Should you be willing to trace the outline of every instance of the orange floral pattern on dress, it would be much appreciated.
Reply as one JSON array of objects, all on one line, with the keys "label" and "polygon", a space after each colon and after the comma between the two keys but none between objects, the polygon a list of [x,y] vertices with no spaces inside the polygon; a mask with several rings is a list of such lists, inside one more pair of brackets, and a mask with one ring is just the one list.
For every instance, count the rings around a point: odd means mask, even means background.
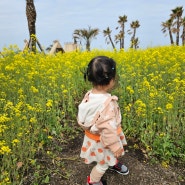
[{"label": "orange floral pattern on dress", "polygon": [[83,147],[80,149],[84,152],[88,151],[87,150],[87,148],[85,147]]},{"label": "orange floral pattern on dress", "polygon": [[89,141],[88,140],[87,144],[90,148],[91,145],[91,142]]},{"label": "orange floral pattern on dress", "polygon": [[107,156],[107,160],[110,161],[111,157],[110,159],[110,156]]},{"label": "orange floral pattern on dress", "polygon": [[124,136],[120,136],[120,138],[122,141],[125,137]]},{"label": "orange floral pattern on dress", "polygon": [[99,148],[98,147],[98,152],[101,153],[103,153],[103,149]]},{"label": "orange floral pattern on dress", "polygon": [[91,155],[92,156],[96,156],[95,152],[91,152],[90,156]]},{"label": "orange floral pattern on dress", "polygon": [[105,162],[106,161],[102,160],[99,162],[101,165],[105,164]]}]

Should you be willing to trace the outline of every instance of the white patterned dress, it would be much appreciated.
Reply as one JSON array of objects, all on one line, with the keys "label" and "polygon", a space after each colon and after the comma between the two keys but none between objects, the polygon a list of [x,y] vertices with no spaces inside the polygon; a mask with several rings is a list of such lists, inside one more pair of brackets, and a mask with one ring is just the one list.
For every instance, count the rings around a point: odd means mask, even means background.
[{"label": "white patterned dress", "polygon": [[78,124],[85,130],[85,134],[84,139],[81,150],[80,157],[84,159],[86,164],[89,164],[95,161],[96,162],[102,164],[102,165],[106,163],[110,166],[114,166],[117,162],[117,158],[114,157],[114,153],[120,148],[122,148],[122,155],[124,155],[124,150],[123,146],[127,145],[124,133],[122,132],[121,125],[121,116],[118,104],[117,103],[118,98],[115,96],[111,96],[109,93],[105,94],[94,94],[89,91],[85,96],[78,108]]}]

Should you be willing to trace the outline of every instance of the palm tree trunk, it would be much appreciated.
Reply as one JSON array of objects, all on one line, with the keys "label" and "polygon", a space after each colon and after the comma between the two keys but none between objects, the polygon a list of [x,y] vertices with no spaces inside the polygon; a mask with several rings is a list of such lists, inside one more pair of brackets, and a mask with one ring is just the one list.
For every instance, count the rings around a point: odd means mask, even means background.
[{"label": "palm tree trunk", "polygon": [[174,44],[172,33],[170,29],[169,28],[169,33],[171,45],[175,45]]},{"label": "palm tree trunk", "polygon": [[113,48],[114,50],[115,48],[115,46],[110,35],[108,35],[110,41]]},{"label": "palm tree trunk", "polygon": [[35,26],[36,18],[36,10],[34,5],[34,1],[32,0],[26,0],[26,13],[28,24],[29,33],[30,37],[29,42],[31,46],[30,46],[31,48],[30,49],[35,52],[36,52],[36,30]]},{"label": "palm tree trunk", "polygon": [[182,39],[182,44],[184,47],[185,43],[185,26],[183,26]]},{"label": "palm tree trunk", "polygon": [[124,48],[124,38],[122,38],[121,41],[121,45],[120,49],[123,48]]},{"label": "palm tree trunk", "polygon": [[176,45],[179,45],[179,36],[180,28],[180,24],[179,17],[177,17],[177,28],[176,41]]},{"label": "palm tree trunk", "polygon": [[134,28],[133,35],[131,38],[131,47],[129,48],[135,48],[135,38],[136,32],[136,28]]},{"label": "palm tree trunk", "polygon": [[124,24],[122,27],[122,32],[123,34],[121,44],[121,48],[124,48],[124,35],[125,37],[124,30]]},{"label": "palm tree trunk", "polygon": [[86,50],[89,51],[90,51],[90,42],[91,41],[87,40],[86,45]]}]

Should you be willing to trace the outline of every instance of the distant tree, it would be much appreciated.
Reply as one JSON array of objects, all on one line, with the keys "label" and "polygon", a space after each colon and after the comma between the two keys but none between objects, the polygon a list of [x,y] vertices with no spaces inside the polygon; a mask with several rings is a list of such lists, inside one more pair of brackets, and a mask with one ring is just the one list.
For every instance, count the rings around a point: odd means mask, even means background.
[{"label": "distant tree", "polygon": [[[121,44],[121,48],[119,49],[124,48],[124,44],[125,30],[125,24],[127,21],[127,16],[125,15],[122,16],[119,16],[119,18],[118,23],[119,23],[121,28],[120,32],[120,36],[122,36],[120,46]],[[118,28],[119,27],[115,28],[118,29]]]},{"label": "distant tree", "polygon": [[35,52],[36,52],[36,37],[35,39],[36,33],[35,23],[36,21],[36,10],[34,4],[34,0],[26,0],[26,13],[28,24],[29,34],[30,38],[29,39],[29,44],[31,41],[31,47],[30,49]]},{"label": "distant tree", "polygon": [[177,7],[174,9],[172,9],[171,19],[172,17],[172,19],[177,21],[175,23],[176,25],[176,31],[175,29],[176,35],[176,45],[179,45],[179,37],[181,22],[183,10],[183,7],[181,6],[182,7]]},{"label": "distant tree", "polygon": [[[106,37],[106,41],[108,45],[110,42],[114,50],[115,48],[115,46],[112,40],[111,35],[112,29],[111,31],[109,27],[108,26],[106,30],[103,30],[104,37]],[[107,42],[107,40],[108,40],[108,41]]]},{"label": "distant tree", "polygon": [[139,48],[139,40],[137,36],[136,38],[132,39],[131,42],[131,47],[129,48],[134,48],[135,49]]},{"label": "distant tree", "polygon": [[81,43],[81,40],[84,40],[85,42],[87,52],[88,51],[90,51],[90,47],[92,39],[95,39],[96,37],[99,33],[99,29],[98,28],[92,29],[89,25],[88,29],[76,29],[73,34],[73,38],[75,39],[76,43],[78,39]]},{"label": "distant tree", "polygon": [[169,37],[170,35],[170,41],[172,46],[174,44],[172,32],[173,32],[173,28],[172,27],[173,23],[173,19],[171,18],[165,22],[162,22],[162,32],[165,33],[168,31]]},{"label": "distant tree", "polygon": [[184,47],[185,43],[185,16],[182,20],[182,27],[183,25],[182,31],[182,35],[181,36],[182,40],[182,44]]},{"label": "distant tree", "polygon": [[122,47],[122,43],[123,33],[121,32],[116,35],[115,36],[115,41],[116,45],[118,42],[119,44],[120,48],[119,46],[120,50]]},{"label": "distant tree", "polygon": [[140,39],[136,38],[136,31],[138,27],[139,29],[140,25],[138,20],[134,21],[132,21],[130,25],[130,28],[132,29],[128,30],[129,35],[130,34],[132,34],[131,40],[131,44],[130,48],[134,48],[137,49],[138,48],[139,40]]}]

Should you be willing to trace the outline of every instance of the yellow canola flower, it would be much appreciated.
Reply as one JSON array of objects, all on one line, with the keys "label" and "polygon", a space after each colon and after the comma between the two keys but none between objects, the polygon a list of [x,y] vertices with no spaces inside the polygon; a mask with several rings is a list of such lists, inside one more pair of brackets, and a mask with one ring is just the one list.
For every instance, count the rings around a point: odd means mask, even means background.
[{"label": "yellow canola flower", "polygon": [[22,137],[23,133],[21,132],[20,131],[17,135],[18,137]]},{"label": "yellow canola flower", "polygon": [[159,135],[160,137],[164,137],[166,134],[163,132],[162,131]]},{"label": "yellow canola flower", "polygon": [[9,177],[4,177],[4,175],[3,176],[4,178],[2,180],[0,183],[0,185],[4,185],[11,184]]},{"label": "yellow canola flower", "polygon": [[48,100],[46,104],[46,107],[50,107],[48,108],[52,107],[53,103],[53,100]]},{"label": "yellow canola flower", "polygon": [[31,117],[33,118],[30,118],[30,122],[33,123],[37,123],[37,119],[35,117]]},{"label": "yellow canola flower", "polygon": [[13,107],[13,102],[9,101],[8,100],[4,108],[5,111],[10,110],[8,109],[13,109],[14,105]]},{"label": "yellow canola flower", "polygon": [[53,139],[53,137],[52,136],[48,136],[48,139]]},{"label": "yellow canola flower", "polygon": [[143,103],[143,101],[139,99],[139,101],[138,99],[135,103],[136,112],[138,116],[145,117],[146,115],[146,105],[147,104]]},{"label": "yellow canola flower", "polygon": [[21,87],[18,91],[19,94],[23,94],[23,89]]},{"label": "yellow canola flower", "polygon": [[161,167],[168,168],[169,164],[169,162],[167,161],[162,161],[161,165],[163,166]]},{"label": "yellow canola flower", "polygon": [[162,108],[160,107],[158,107],[154,110],[156,110],[156,112],[160,113],[158,114],[163,114],[164,113]]},{"label": "yellow canola flower", "polygon": [[0,154],[7,154],[11,153],[11,148],[10,150],[9,146],[2,146],[0,149]]},{"label": "yellow canola flower", "polygon": [[18,109],[16,108],[14,109],[16,117],[20,117],[21,115],[21,111]]},{"label": "yellow canola flower", "polygon": [[62,92],[65,94],[68,92],[67,88],[66,90],[65,88]]},{"label": "yellow canola flower", "polygon": [[132,105],[129,103],[125,108],[126,113],[127,112],[130,112],[131,110]]},{"label": "yellow canola flower", "polygon": [[0,133],[4,133],[7,128],[8,128],[6,125],[0,124]]},{"label": "yellow canola flower", "polygon": [[26,105],[28,109],[28,110],[33,111],[35,110],[35,108],[28,104],[26,104]]},{"label": "yellow canola flower", "polygon": [[32,88],[30,88],[33,93],[38,93],[39,91],[36,87],[32,86],[30,87]]},{"label": "yellow canola flower", "polygon": [[167,103],[166,105],[166,109],[169,110],[170,110],[174,107],[173,106],[171,103]]},{"label": "yellow canola flower", "polygon": [[127,86],[126,89],[127,90],[129,94],[134,94],[134,91],[132,87],[131,86]]},{"label": "yellow canola flower", "polygon": [[11,142],[14,143],[18,143],[21,142],[17,139],[15,139]]},{"label": "yellow canola flower", "polygon": [[15,67],[10,65],[7,65],[5,68],[6,71],[14,71],[15,69]]},{"label": "yellow canola flower", "polygon": [[150,84],[145,78],[143,84],[144,88],[150,89]]},{"label": "yellow canola flower", "polygon": [[4,123],[10,121],[12,119],[8,117],[7,114],[0,114],[0,123]]},{"label": "yellow canola flower", "polygon": [[20,142],[18,139],[14,139],[12,142],[13,146],[17,146],[15,145]]},{"label": "yellow canola flower", "polygon": [[153,98],[155,97],[155,94],[152,92],[150,92],[149,95],[152,99]]}]

